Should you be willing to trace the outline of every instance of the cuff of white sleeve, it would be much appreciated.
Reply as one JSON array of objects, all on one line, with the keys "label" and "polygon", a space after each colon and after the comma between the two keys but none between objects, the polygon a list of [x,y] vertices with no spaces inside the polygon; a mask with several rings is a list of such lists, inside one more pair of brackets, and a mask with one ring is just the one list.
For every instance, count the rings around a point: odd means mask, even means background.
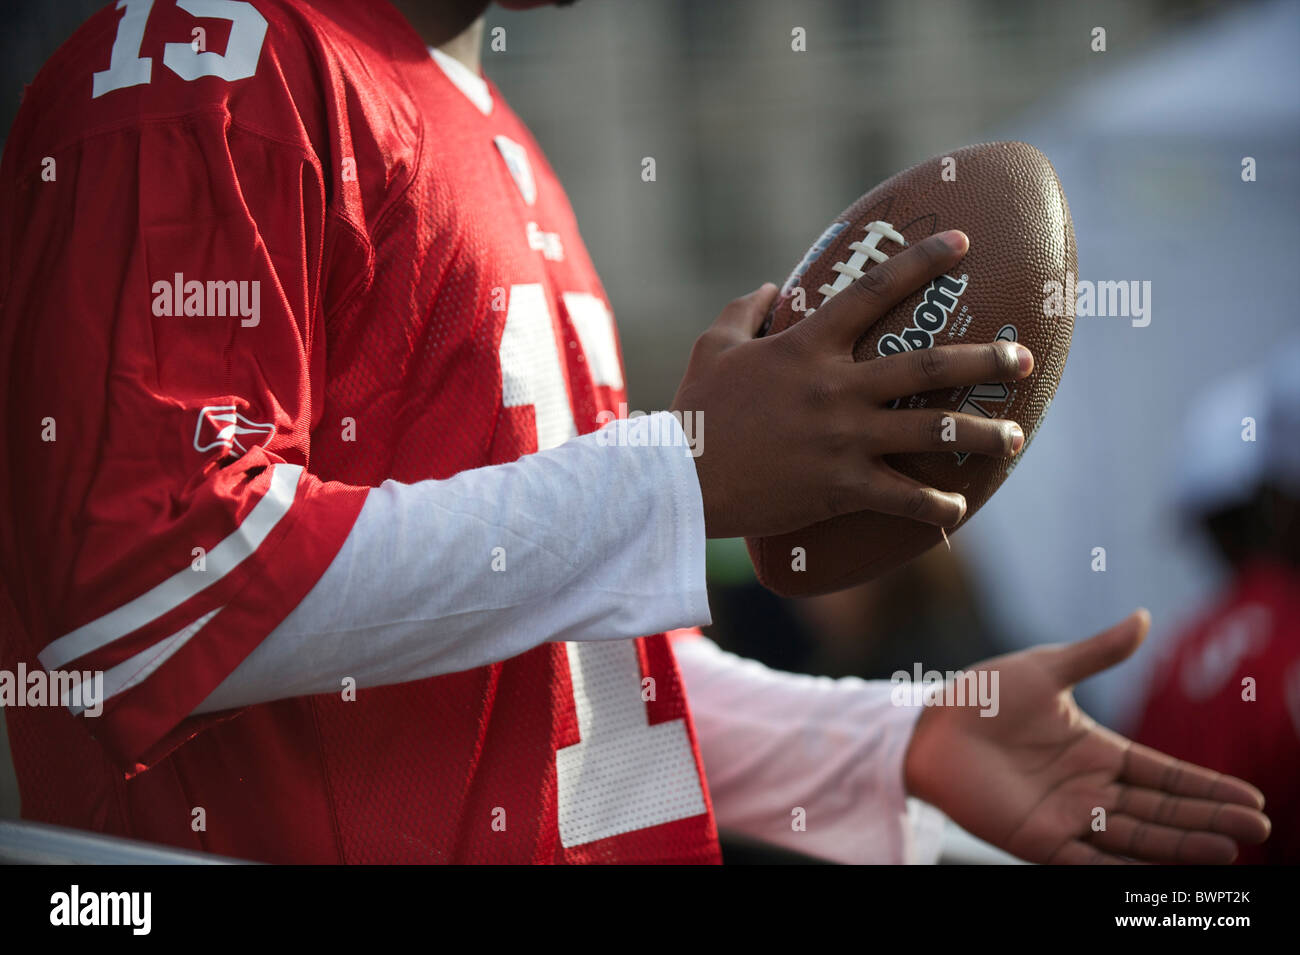
[{"label": "cuff of white sleeve", "polygon": [[677,542],[676,553],[680,556],[677,593],[681,598],[680,617],[695,624],[706,625],[712,622],[707,597],[705,546],[706,537],[702,495],[692,449],[678,417],[664,410],[655,414],[627,420],[627,427],[644,429],[646,438],[658,435],[656,465],[661,469],[664,485],[671,489],[673,506],[672,525],[676,532]]},{"label": "cuff of white sleeve", "polygon": [[946,824],[946,816],[942,811],[914,797],[907,797],[906,834],[903,860],[905,864],[930,865],[937,863],[941,854]]},{"label": "cuff of white sleeve", "polygon": [[922,865],[935,864],[940,857],[947,817],[937,808],[917,798],[906,795],[904,775],[904,762],[916,721],[935,695],[933,687],[921,682],[894,686],[903,691],[905,702],[900,703],[896,694],[894,701],[909,713],[910,719],[905,718],[907,734],[899,759],[898,770],[893,776],[897,781],[899,793],[905,801],[906,809],[902,819],[902,843],[901,862],[905,864]]},{"label": "cuff of white sleeve", "polygon": [[879,729],[888,739],[882,761],[877,768],[884,780],[883,803],[893,808],[893,817],[898,823],[896,863],[925,865],[936,863],[940,854],[946,816],[935,807],[907,794],[905,783],[905,761],[916,723],[924,709],[925,687],[919,684],[902,686],[896,684],[891,687],[891,713]]}]

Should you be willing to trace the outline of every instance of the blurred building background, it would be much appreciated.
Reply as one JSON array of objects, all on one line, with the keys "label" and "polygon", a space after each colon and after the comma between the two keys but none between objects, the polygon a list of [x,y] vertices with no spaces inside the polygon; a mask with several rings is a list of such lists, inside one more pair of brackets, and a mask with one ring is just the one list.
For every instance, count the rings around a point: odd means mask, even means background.
[{"label": "blurred building background", "polygon": [[[1180,532],[1168,502],[1181,409],[1204,381],[1246,366],[1298,319],[1290,293],[1300,209],[1300,4],[1145,0],[1061,3],[822,0],[583,0],[572,8],[488,13],[488,32],[501,28],[505,50],[484,50],[484,70],[531,127],[566,187],[618,318],[632,407],[651,410],[669,405],[694,338],[728,300],[768,280],[780,282],[826,222],[873,184],[911,163],[971,142],[1015,137],[1039,145],[1056,164],[1075,213],[1082,279],[1152,281],[1154,308],[1150,327],[1135,328],[1125,319],[1081,318],[1057,401],[1031,451],[1000,494],[943,550],[859,591],[795,605],[767,596],[754,585],[741,544],[712,542],[715,633],[721,642],[790,668],[881,677],[913,663],[944,670],[1026,643],[1075,639],[1108,625],[1138,604],[1154,610],[1156,643],[1207,594],[1219,571],[1194,537]],[[23,83],[97,3],[80,0],[9,3],[0,59],[0,129],[9,129]],[[1097,716],[1122,727],[1137,707],[1148,654],[1080,693]],[[1257,159],[1258,182],[1240,180],[1244,156]],[[1090,570],[1096,546],[1107,547],[1107,572]],[[1105,52],[1093,51],[1096,27],[1105,29]],[[654,159],[655,181],[642,180],[645,159]],[[795,29],[802,29],[807,49],[792,50]]]},{"label": "blurred building background", "polygon": [[[747,0],[583,0],[570,8],[513,13],[493,8],[488,23],[505,29],[506,52],[485,52],[484,69],[535,133],[565,185],[620,322],[631,401],[648,410],[670,403],[690,344],[726,301],[770,279],[779,283],[828,221],[871,185],[927,156],[1006,131],[1014,118],[1140,61],[1169,36],[1213,17],[1214,3],[903,2]],[[1107,53],[1091,53],[1091,30],[1098,25],[1107,29]],[[643,158],[656,159],[656,182],[641,181]],[[806,31],[806,52],[792,51],[792,29]]]}]

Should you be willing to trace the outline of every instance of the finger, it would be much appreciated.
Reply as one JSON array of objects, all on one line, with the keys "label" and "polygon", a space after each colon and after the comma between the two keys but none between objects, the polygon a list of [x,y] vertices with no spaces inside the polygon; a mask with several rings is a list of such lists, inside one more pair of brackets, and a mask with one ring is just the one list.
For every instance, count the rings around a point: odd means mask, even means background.
[{"label": "finger", "polygon": [[901,410],[885,416],[878,431],[871,435],[871,444],[881,454],[945,451],[975,453],[1009,458],[1023,447],[1024,433],[1016,422],[945,411]]},{"label": "finger", "polygon": [[1240,843],[1259,844],[1266,840],[1271,830],[1271,824],[1267,816],[1255,809],[1236,803],[1171,795],[1157,790],[1133,786],[1120,786],[1114,805],[1115,812],[1140,820],[1180,829],[1219,833]]},{"label": "finger", "polygon": [[962,232],[952,230],[928,237],[881,263],[869,263],[864,275],[846,287],[800,323],[806,331],[840,353],[849,352],[860,337],[896,304],[957,263],[967,251],[970,242]]},{"label": "finger", "polygon": [[970,344],[939,346],[894,355],[862,363],[858,366],[866,395],[874,404],[932,391],[983,384],[987,382],[1019,380],[1029,374],[1033,367],[1033,356],[1025,346],[1007,341],[985,344]]},{"label": "finger", "polygon": [[1088,842],[1100,849],[1133,859],[1161,863],[1190,864],[1229,864],[1238,854],[1237,844],[1230,838],[1214,833],[1191,831],[1139,820],[1122,814],[1113,814],[1108,817],[1106,830],[1090,833]]},{"label": "finger", "polygon": [[715,320],[710,330],[718,338],[731,342],[746,341],[755,337],[776,298],[778,290],[777,286],[769,282],[762,285],[757,289],[728,303]]},{"label": "finger", "polygon": [[1126,745],[1123,765],[1119,774],[1121,780],[1132,785],[1176,795],[1232,803],[1258,809],[1264,806],[1264,795],[1255,787],[1243,780],[1177,759],[1140,744],[1124,741]]},{"label": "finger", "polygon": [[873,469],[861,487],[861,497],[854,501],[856,506],[851,510],[871,510],[942,527],[952,527],[961,521],[967,511],[964,495],[939,491],[881,464]]},{"label": "finger", "polygon": [[1078,840],[1071,840],[1060,847],[1046,860],[1047,864],[1082,865],[1120,865],[1135,864],[1128,859],[1108,853],[1097,847]]},{"label": "finger", "polygon": [[1090,638],[1066,645],[1052,648],[1048,664],[1062,688],[1070,687],[1086,678],[1118,664],[1129,657],[1137,648],[1145,637],[1150,625],[1150,614],[1144,609],[1139,609],[1114,626]]}]

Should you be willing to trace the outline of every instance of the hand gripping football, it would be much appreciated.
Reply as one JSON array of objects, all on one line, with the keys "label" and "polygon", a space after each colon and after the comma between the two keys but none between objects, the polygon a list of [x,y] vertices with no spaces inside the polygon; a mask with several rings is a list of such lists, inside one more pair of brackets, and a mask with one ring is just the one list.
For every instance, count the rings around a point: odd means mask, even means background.
[{"label": "hand gripping football", "polygon": [[[1048,159],[1027,143],[1001,142],[967,147],[909,168],[869,191],[830,224],[786,281],[764,325],[764,333],[782,332],[887,257],[936,232],[960,228],[970,239],[970,251],[957,266],[890,310],[857,343],[854,355],[860,361],[944,344],[1018,341],[1029,347],[1036,361],[1031,375],[1019,381],[922,394],[903,399],[898,406],[945,409],[1017,421],[1027,438],[1019,455],[1009,459],[951,453],[926,453],[890,456],[886,461],[902,473],[943,491],[963,493],[967,502],[964,524],[1001,485],[1028,446],[1059,384],[1072,336],[1074,305],[1069,299],[1077,264],[1073,226],[1062,187]],[[938,527],[874,511],[837,517],[794,532],[746,541],[760,581],[779,595],[802,596],[830,592],[869,580],[916,557],[943,538]]]}]

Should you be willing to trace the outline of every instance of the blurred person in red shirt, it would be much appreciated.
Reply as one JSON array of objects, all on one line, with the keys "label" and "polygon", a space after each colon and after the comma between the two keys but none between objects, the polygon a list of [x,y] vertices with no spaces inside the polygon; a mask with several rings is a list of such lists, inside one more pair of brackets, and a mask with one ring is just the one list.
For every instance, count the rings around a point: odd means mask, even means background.
[{"label": "blurred person in red shirt", "polygon": [[1300,377],[1300,342],[1292,342],[1263,370],[1226,381],[1212,389],[1188,420],[1186,454],[1181,462],[1177,490],[1179,509],[1203,528],[1230,569],[1230,580],[1214,601],[1171,642],[1157,667],[1135,739],[1177,757],[1253,781],[1264,793],[1274,830],[1266,845],[1242,847],[1238,863],[1300,863]]}]

